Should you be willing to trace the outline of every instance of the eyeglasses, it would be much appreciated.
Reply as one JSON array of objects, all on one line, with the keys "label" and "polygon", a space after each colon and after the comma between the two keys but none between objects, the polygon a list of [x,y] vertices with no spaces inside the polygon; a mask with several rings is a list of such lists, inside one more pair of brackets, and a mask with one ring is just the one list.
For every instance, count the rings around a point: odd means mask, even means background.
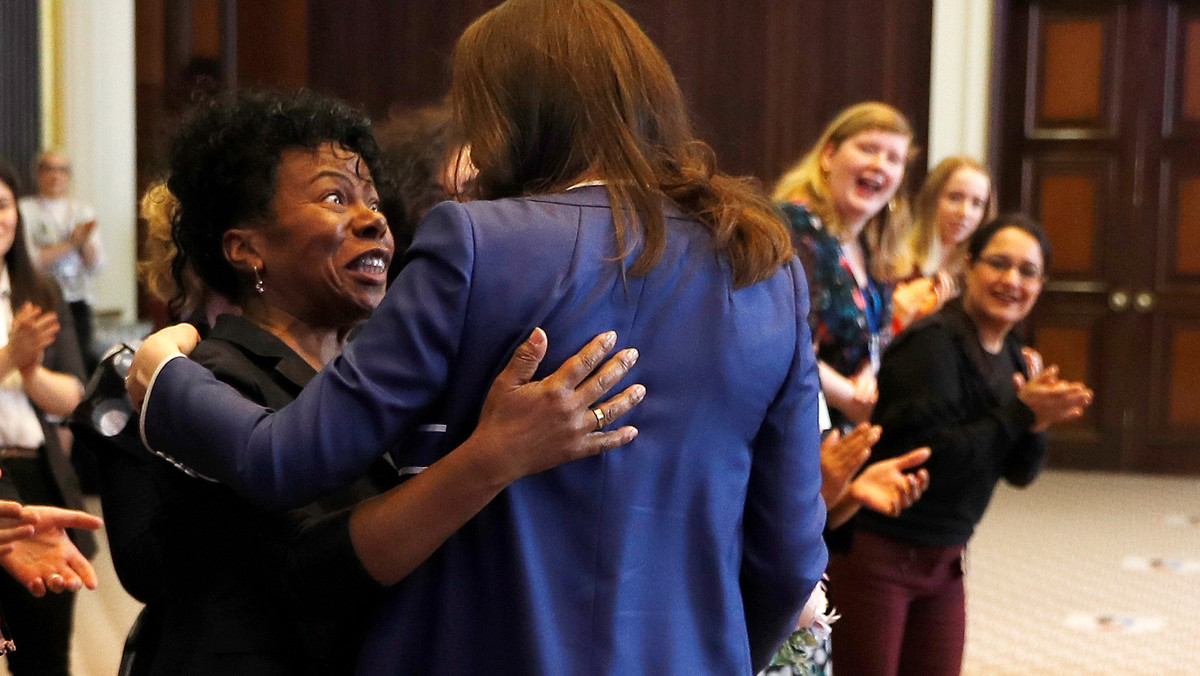
[{"label": "eyeglasses", "polygon": [[980,256],[979,261],[986,265],[998,274],[1003,275],[1015,267],[1022,280],[1033,282],[1042,282],[1046,279],[1044,271],[1032,263],[1018,263],[1005,256],[997,255]]}]

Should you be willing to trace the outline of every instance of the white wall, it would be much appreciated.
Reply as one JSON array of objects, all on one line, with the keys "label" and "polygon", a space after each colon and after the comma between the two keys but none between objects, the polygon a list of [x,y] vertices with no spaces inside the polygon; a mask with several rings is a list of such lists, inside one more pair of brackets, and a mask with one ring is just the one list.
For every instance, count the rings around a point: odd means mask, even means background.
[{"label": "white wall", "polygon": [[991,22],[994,0],[934,0],[930,105],[930,133],[927,156],[930,168],[946,155],[967,154],[986,162],[991,58]]},{"label": "white wall", "polygon": [[59,80],[60,101],[47,112],[62,117],[45,126],[62,134],[58,140],[73,164],[73,195],[94,205],[107,261],[97,280],[95,308],[100,311],[111,310],[119,312],[122,320],[132,321],[136,315],[136,202],[134,0],[69,0],[55,3],[50,17],[60,22],[52,28],[58,37],[59,62],[54,64]]}]

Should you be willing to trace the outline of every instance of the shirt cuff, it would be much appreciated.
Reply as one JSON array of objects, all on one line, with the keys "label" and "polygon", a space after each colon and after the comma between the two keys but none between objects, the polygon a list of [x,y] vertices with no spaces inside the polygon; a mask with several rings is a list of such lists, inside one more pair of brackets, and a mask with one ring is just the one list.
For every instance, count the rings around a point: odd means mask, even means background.
[{"label": "shirt cuff", "polygon": [[144,397],[139,418],[139,433],[142,443],[148,451],[166,461],[189,476],[211,482],[218,483],[215,479],[204,475],[190,468],[169,455],[153,448],[148,439],[146,432],[146,422],[152,398],[153,390],[159,376],[167,365],[177,358],[187,358],[183,353],[177,352],[162,361],[155,370],[147,386],[147,390]]}]

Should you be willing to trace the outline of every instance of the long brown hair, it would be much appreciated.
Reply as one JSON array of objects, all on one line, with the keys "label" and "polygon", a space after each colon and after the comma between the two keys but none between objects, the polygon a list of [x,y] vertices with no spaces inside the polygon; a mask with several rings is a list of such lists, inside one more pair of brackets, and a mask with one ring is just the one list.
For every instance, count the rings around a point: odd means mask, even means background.
[{"label": "long brown hair", "polygon": [[[860,133],[877,130],[898,134],[912,140],[914,135],[910,122],[899,110],[882,102],[862,102],[844,109],[828,125],[811,149],[777,181],[772,197],[779,202],[801,202],[821,220],[827,232],[836,238],[844,234],[845,228],[838,218],[829,186],[828,175],[821,167],[820,156],[827,146],[836,151],[844,142]],[[900,233],[910,223],[910,210],[907,185],[907,167],[890,205],[869,219],[863,231],[871,256],[873,275],[883,279],[892,279],[892,260],[899,245]],[[908,161],[914,159],[918,151],[910,144]]]},{"label": "long brown hair", "polygon": [[[8,271],[11,287],[11,303],[14,313],[25,303],[29,302],[48,312],[56,312],[60,296],[54,282],[35,269],[26,245],[23,220],[18,208],[13,244],[3,258]],[[15,197],[19,192],[20,188],[15,171],[6,162],[0,162],[0,182],[4,183],[13,193]]]},{"label": "long brown hair", "polygon": [[730,258],[735,286],[743,287],[770,277],[793,253],[788,233],[771,204],[753,182],[717,172],[712,150],[694,137],[681,92],[664,57],[628,14],[608,0],[508,0],[468,26],[455,49],[449,100],[479,172],[476,185],[479,196],[493,198],[556,192],[584,179],[604,180],[613,206],[616,237],[623,254],[635,246],[640,235],[645,245],[629,272],[643,276],[656,266],[666,245],[663,195],[708,228],[716,250]]}]

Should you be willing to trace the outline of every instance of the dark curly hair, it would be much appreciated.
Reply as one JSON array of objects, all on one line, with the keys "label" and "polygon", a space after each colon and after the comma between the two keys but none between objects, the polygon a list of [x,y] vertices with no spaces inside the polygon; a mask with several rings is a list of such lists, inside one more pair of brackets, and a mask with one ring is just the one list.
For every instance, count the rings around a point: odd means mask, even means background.
[{"label": "dark curly hair", "polygon": [[284,151],[295,148],[315,149],[331,141],[358,155],[374,179],[381,198],[391,193],[368,116],[344,102],[306,90],[289,92],[261,91],[220,94],[198,105],[186,115],[170,147],[168,187],[179,203],[172,220],[172,233],[178,252],[171,266],[179,289],[184,288],[183,271],[189,265],[207,286],[237,302],[246,286],[224,255],[222,241],[225,232],[257,218],[271,218],[279,162]]}]

